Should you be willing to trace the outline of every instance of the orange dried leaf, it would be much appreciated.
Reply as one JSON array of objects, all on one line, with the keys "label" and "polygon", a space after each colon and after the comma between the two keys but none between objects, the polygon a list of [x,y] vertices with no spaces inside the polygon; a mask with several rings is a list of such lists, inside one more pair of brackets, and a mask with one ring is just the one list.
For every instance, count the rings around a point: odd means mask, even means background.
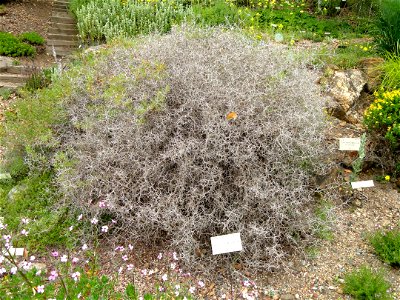
[{"label": "orange dried leaf", "polygon": [[237,118],[237,114],[235,112],[231,112],[227,114],[226,118],[229,122],[231,120],[235,120]]}]

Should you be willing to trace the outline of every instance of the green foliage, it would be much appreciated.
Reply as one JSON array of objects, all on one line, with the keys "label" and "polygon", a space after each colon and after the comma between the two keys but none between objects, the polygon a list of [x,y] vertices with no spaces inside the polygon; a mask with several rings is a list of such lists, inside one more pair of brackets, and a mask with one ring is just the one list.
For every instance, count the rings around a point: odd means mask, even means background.
[{"label": "green foliage", "polygon": [[44,45],[45,41],[43,37],[37,33],[35,32],[26,32],[20,35],[19,36],[20,40],[24,42],[26,42],[32,45]]},{"label": "green foliage", "polygon": [[341,43],[338,48],[334,49],[333,53],[329,50],[325,49],[321,50],[319,57],[324,63],[334,65],[342,69],[348,69],[357,67],[362,59],[376,55],[375,49],[371,45],[367,43],[358,44],[350,43],[345,41]]},{"label": "green foliage", "polygon": [[26,81],[25,87],[28,91],[33,92],[36,90],[41,89],[47,87],[51,84],[53,75],[56,73],[56,68],[48,68],[50,69],[45,69],[38,72],[32,74],[30,78]]},{"label": "green foliage", "polygon": [[344,279],[343,292],[352,296],[358,300],[381,300],[392,299],[392,298],[387,291],[390,287],[390,285],[385,279],[382,271],[378,272],[375,272],[365,266],[364,266],[356,270],[346,274]]},{"label": "green foliage", "polygon": [[362,170],[362,167],[363,161],[365,157],[365,151],[366,137],[366,133],[363,133],[363,134],[360,139],[360,145],[358,157],[352,164],[353,171],[351,175],[350,176],[350,181],[354,181],[357,180],[359,174]]},{"label": "green foliage", "polygon": [[164,33],[169,31],[173,23],[177,22],[183,18],[185,14],[184,4],[181,2],[159,1],[151,2],[137,0],[125,2],[118,0],[114,0],[96,1],[94,0],[84,4],[76,10],[76,14],[78,21],[78,28],[82,38],[85,40],[94,41],[110,40],[114,38],[123,37],[133,37],[142,34],[147,34],[151,32],[157,32]]},{"label": "green foliage", "polygon": [[364,117],[364,123],[367,125],[368,129],[373,130],[382,135],[389,141],[395,149],[399,144],[400,134],[400,117],[399,113],[400,107],[400,90],[395,90],[386,92],[381,90],[375,93],[376,98],[366,111]]},{"label": "green foliage", "polygon": [[385,61],[381,67],[382,70],[384,74],[383,73],[383,78],[381,86],[384,90],[391,90],[400,89],[400,55],[390,54],[388,56],[387,54]]},{"label": "green foliage", "polygon": [[375,38],[380,50],[383,52],[391,52],[400,55],[400,1],[396,0],[382,0],[380,3],[380,16],[377,25],[378,29],[376,33]]},{"label": "green foliage", "polygon": [[11,90],[7,88],[0,88],[0,98],[3,100],[8,100],[8,99],[11,95]]},{"label": "green foliage", "polygon": [[239,10],[236,6],[232,6],[222,0],[220,0],[213,3],[214,4],[209,6],[197,5],[193,6],[193,10],[195,17],[197,23],[211,26],[222,25],[236,25],[240,24],[240,20],[244,21],[243,14],[239,14]]},{"label": "green foliage", "polygon": [[369,240],[377,255],[385,262],[394,266],[400,266],[400,230],[392,230],[384,232],[383,231],[379,231],[370,236]]},{"label": "green foliage", "polygon": [[4,32],[0,32],[0,55],[10,56],[14,57],[23,56],[33,56],[36,52],[35,48],[30,45],[26,44],[22,42],[16,37],[13,35],[9,33]]},{"label": "green foliage", "polygon": [[334,236],[331,227],[329,226],[328,225],[331,220],[330,219],[330,213],[332,209],[333,205],[331,202],[324,200],[319,203],[319,204],[316,208],[315,213],[318,222],[317,222],[315,227],[316,235],[321,239],[328,240],[332,240]]}]

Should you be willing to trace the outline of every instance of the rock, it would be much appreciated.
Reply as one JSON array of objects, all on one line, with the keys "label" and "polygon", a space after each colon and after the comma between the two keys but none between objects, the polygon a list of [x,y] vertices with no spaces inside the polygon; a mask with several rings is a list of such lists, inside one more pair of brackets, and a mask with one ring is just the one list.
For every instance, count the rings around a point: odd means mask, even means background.
[{"label": "rock", "polygon": [[347,113],[359,98],[367,82],[366,78],[363,72],[355,69],[347,70],[334,71],[334,73],[328,80],[326,89],[327,89],[328,94],[332,97],[334,101],[328,109],[328,112],[341,120],[348,121]]},{"label": "rock", "polygon": [[361,70],[362,70],[366,77],[367,81],[366,87],[368,92],[373,93],[379,86],[382,80],[382,74],[383,72],[380,66],[384,61],[384,59],[379,57],[372,57],[368,58],[365,58],[360,61]]},{"label": "rock", "polygon": [[296,298],[294,295],[290,294],[285,294],[281,296],[280,299],[283,300],[295,300]]},{"label": "rock", "polygon": [[13,201],[16,199],[16,196],[27,189],[27,186],[25,185],[17,185],[12,188],[7,195],[8,200]]},{"label": "rock", "polygon": [[0,72],[5,72],[8,68],[9,67],[13,65],[13,61],[14,61],[12,58],[3,56],[0,56]]}]

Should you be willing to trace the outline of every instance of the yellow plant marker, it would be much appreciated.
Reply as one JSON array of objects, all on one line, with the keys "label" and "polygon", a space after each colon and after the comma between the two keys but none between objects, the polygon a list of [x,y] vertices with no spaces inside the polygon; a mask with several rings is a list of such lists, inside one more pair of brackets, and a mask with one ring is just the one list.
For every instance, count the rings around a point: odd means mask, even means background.
[{"label": "yellow plant marker", "polygon": [[226,118],[228,121],[232,120],[236,120],[237,116],[238,115],[234,112],[231,112],[227,114]]}]

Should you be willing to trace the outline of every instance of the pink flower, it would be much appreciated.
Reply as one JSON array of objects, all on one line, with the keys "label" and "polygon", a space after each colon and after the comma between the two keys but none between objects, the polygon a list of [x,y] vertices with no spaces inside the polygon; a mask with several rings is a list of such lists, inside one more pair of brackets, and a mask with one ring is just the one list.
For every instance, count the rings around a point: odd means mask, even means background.
[{"label": "pink flower", "polygon": [[198,284],[200,288],[201,288],[205,287],[205,283],[204,282],[200,280],[199,282],[198,280]]},{"label": "pink flower", "polygon": [[118,223],[117,222],[117,221],[113,219],[110,221],[114,224]]},{"label": "pink flower", "polygon": [[4,259],[4,256],[2,255],[0,255],[0,264],[3,263]]},{"label": "pink flower", "polygon": [[105,232],[104,233],[108,231],[108,226],[106,225],[104,226],[102,226],[101,231],[101,232]]},{"label": "pink flower", "polygon": [[161,260],[163,256],[162,252],[161,254],[160,252],[157,257],[157,259]]},{"label": "pink flower", "polygon": [[31,256],[30,259],[30,261],[33,261],[37,258],[35,256]]},{"label": "pink flower", "polygon": [[10,273],[14,275],[17,273],[17,267],[13,266],[15,267],[13,267],[10,269]]},{"label": "pink flower", "polygon": [[72,259],[72,263],[77,263],[79,260],[79,258],[75,257],[73,258]]},{"label": "pink flower", "polygon": [[124,247],[122,246],[117,246],[115,249],[115,251],[120,251],[120,252],[124,251]]},{"label": "pink flower", "polygon": [[174,260],[178,260],[177,253],[175,252],[173,252],[173,258]]},{"label": "pink flower", "polygon": [[3,267],[1,267],[0,270],[0,275],[1,275],[7,272],[5,268]]},{"label": "pink flower", "polygon": [[65,255],[63,255],[60,259],[61,262],[67,262],[68,260],[67,256]]},{"label": "pink flower", "polygon": [[128,264],[127,267],[128,272],[129,271],[133,269],[134,267],[134,265],[132,264]]},{"label": "pink flower", "polygon": [[102,208],[106,207],[106,205],[105,201],[100,201],[98,205],[99,205],[100,208]]},{"label": "pink flower", "polygon": [[49,278],[48,276],[49,281],[54,281],[58,276],[58,275],[57,271],[53,270],[54,271],[51,271]]},{"label": "pink flower", "polygon": [[28,231],[24,229],[21,231],[21,234],[27,236],[29,232],[30,231]]},{"label": "pink flower", "polygon": [[164,287],[160,286],[159,289],[160,292],[163,292],[165,290]]},{"label": "pink flower", "polygon": [[122,258],[125,262],[126,261],[128,260],[128,256],[127,255],[123,255]]},{"label": "pink flower", "polygon": [[32,265],[32,263],[30,262],[23,261],[22,264],[22,268],[25,270],[30,270]]},{"label": "pink flower", "polygon": [[251,285],[250,281],[249,280],[245,280],[244,279],[243,284],[245,287],[250,287]]},{"label": "pink flower", "polygon": [[141,274],[144,276],[146,276],[148,273],[147,269],[143,269],[142,271],[141,269]]},{"label": "pink flower", "polygon": [[28,224],[29,223],[29,219],[27,218],[22,218],[21,221],[23,224]]},{"label": "pink flower", "polygon": [[94,217],[94,218],[91,219],[91,223],[93,224],[97,224],[98,223],[98,219]]},{"label": "pink flower", "polygon": [[167,281],[168,277],[167,273],[166,275],[165,273],[162,277],[163,282],[164,281]]},{"label": "pink flower", "polygon": [[195,292],[196,288],[197,287],[192,286],[189,288],[189,292],[192,294]]},{"label": "pink flower", "polygon": [[82,247],[83,252],[84,251],[88,249],[87,243],[86,245],[85,243]]},{"label": "pink flower", "polygon": [[60,254],[56,251],[54,251],[50,254],[54,257],[58,257],[59,255]]},{"label": "pink flower", "polygon": [[81,275],[79,271],[77,271],[73,273],[72,272],[71,276],[76,283],[80,278]]},{"label": "pink flower", "polygon": [[44,285],[40,285],[36,287],[36,289],[37,293],[42,294],[40,293],[44,293]]},{"label": "pink flower", "polygon": [[9,242],[10,238],[11,240],[11,235],[3,235],[3,239],[7,242]]},{"label": "pink flower", "polygon": [[123,267],[121,266],[118,271],[119,274],[121,274],[123,270]]}]

